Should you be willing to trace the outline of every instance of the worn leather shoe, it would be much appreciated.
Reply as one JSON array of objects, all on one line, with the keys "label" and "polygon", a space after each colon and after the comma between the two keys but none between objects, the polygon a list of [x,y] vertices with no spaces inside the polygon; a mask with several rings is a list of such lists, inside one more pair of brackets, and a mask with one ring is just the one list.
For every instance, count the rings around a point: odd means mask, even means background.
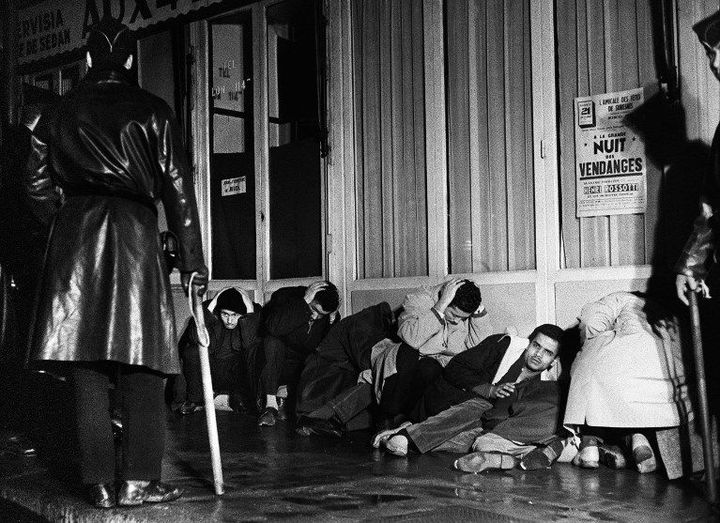
[{"label": "worn leather shoe", "polygon": [[149,503],[160,503],[173,501],[181,497],[184,491],[182,489],[174,487],[156,480],[151,482],[144,488],[147,495],[145,501]]},{"label": "worn leather shoe", "polygon": [[466,455],[456,460],[453,465],[456,470],[477,474],[489,469],[499,469],[506,470],[514,468],[517,464],[516,458],[511,455],[502,453],[477,451]]},{"label": "worn leather shoe", "polygon": [[622,469],[626,467],[627,463],[624,455],[621,449],[615,445],[599,445],[599,458],[600,462],[609,468],[614,469]]},{"label": "worn leather shoe", "polygon": [[641,473],[646,473],[655,471],[657,467],[657,464],[654,452],[647,438],[642,433],[633,433],[630,439],[630,446],[635,464],[635,468]]},{"label": "worn leather shoe", "polygon": [[36,454],[36,449],[25,436],[18,434],[11,434],[1,442],[2,450],[6,450],[21,455],[28,456],[32,456]]},{"label": "worn leather shoe", "polygon": [[287,421],[288,417],[288,415],[286,403],[285,399],[281,398],[278,398],[277,420],[278,419],[282,421]]},{"label": "worn leather shoe", "polygon": [[133,481],[123,481],[118,494],[117,504],[120,506],[136,506],[142,504],[147,499],[148,495],[145,487],[141,483]]},{"label": "worn leather shoe", "polygon": [[89,495],[95,507],[100,508],[113,508],[116,504],[116,499],[114,486],[112,484],[100,483],[98,484],[94,484],[89,487]]},{"label": "worn leather shoe", "polygon": [[573,459],[571,464],[583,468],[595,469],[599,467],[599,462],[600,458],[598,444],[584,446]]},{"label": "worn leather shoe", "polygon": [[188,401],[186,401],[180,407],[178,412],[182,415],[189,415],[194,413],[199,412],[204,410],[204,405]]},{"label": "worn leather shoe", "polygon": [[261,414],[258,420],[258,426],[274,426],[278,418],[278,410],[272,407],[266,407]]},{"label": "worn leather shoe", "polygon": [[308,435],[329,436],[338,438],[342,437],[344,432],[341,423],[333,418],[327,419],[314,418],[305,416],[302,416],[298,421],[299,428],[303,429],[300,433],[304,435]]}]

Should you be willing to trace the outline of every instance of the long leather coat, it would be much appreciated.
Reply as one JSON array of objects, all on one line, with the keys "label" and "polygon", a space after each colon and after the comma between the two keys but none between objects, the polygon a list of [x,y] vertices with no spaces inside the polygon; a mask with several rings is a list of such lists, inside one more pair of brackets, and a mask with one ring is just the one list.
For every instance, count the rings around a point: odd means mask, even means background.
[{"label": "long leather coat", "polygon": [[703,280],[707,277],[716,246],[718,230],[720,222],[720,175],[720,124],[716,129],[712,143],[703,185],[703,201],[709,205],[714,215],[710,218],[702,212],[695,220],[692,232],[675,266],[675,272]]},{"label": "long leather coat", "polygon": [[180,247],[180,271],[191,271],[204,266],[195,196],[178,128],[166,103],[132,83],[121,70],[91,70],[81,84],[41,118],[34,132],[25,185],[35,216],[52,224],[44,266],[28,360],[57,361],[111,361],[144,366],[165,373],[179,373],[173,303],[158,231],[156,201],[162,200],[169,228],[178,236]]}]

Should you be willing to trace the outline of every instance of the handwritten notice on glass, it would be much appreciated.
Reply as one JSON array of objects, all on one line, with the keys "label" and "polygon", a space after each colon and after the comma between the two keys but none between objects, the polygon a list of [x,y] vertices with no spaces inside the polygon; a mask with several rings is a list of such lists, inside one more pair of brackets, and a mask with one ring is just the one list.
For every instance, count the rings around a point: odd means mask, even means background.
[{"label": "handwritten notice on glass", "polygon": [[231,196],[246,193],[246,176],[240,176],[242,177],[229,178],[221,180],[221,196]]},{"label": "handwritten notice on glass", "polygon": [[243,26],[234,24],[220,24],[213,27],[213,46],[212,83],[211,94],[214,108],[243,112],[245,107],[244,90],[251,87],[246,84],[245,65],[243,61]]}]

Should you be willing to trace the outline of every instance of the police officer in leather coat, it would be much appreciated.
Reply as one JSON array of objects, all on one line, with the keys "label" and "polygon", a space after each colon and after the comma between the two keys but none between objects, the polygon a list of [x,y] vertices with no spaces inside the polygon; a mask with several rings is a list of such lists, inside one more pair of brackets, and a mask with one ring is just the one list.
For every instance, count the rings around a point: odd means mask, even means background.
[{"label": "police officer in leather coat", "polygon": [[[200,273],[192,292],[201,292],[207,281],[194,191],[177,125],[166,103],[138,87],[129,74],[136,44],[127,27],[112,19],[102,19],[89,33],[87,44],[88,73],[84,80],[41,118],[34,131],[24,186],[35,217],[51,225],[28,359],[31,366],[64,367],[72,380],[77,417],[81,474],[96,507],[170,501],[183,493],[160,481],[165,432],[163,381],[166,374],[180,373],[171,289],[159,238],[156,203],[162,200],[169,229],[179,238],[179,265],[185,290],[192,271]],[[118,468],[119,492],[115,492],[116,468],[107,389],[115,378],[122,398],[120,407],[124,425],[122,463]]]},{"label": "police officer in leather coat", "polygon": [[[707,288],[704,282],[708,275],[719,227],[720,209],[720,125],[717,126],[711,147],[710,156],[703,186],[703,197],[701,203],[701,213],[695,221],[693,230],[676,265],[676,288],[679,299],[688,305],[686,292],[703,290],[707,295]],[[710,68],[716,78],[720,81],[720,10],[694,25],[693,29],[696,33],[708,56]]]}]

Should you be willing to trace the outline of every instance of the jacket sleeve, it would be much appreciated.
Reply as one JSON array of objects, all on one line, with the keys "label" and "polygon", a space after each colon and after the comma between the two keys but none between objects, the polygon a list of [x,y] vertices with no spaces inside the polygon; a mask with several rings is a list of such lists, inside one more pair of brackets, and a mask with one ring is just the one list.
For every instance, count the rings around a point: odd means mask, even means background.
[{"label": "jacket sleeve", "polygon": [[189,272],[204,267],[204,262],[197,207],[191,173],[187,165],[184,148],[180,139],[178,127],[167,108],[167,115],[159,121],[158,154],[158,159],[163,177],[162,200],[167,218],[168,228],[178,237],[180,254],[179,269],[183,272]]},{"label": "jacket sleeve", "polygon": [[490,385],[499,361],[509,344],[509,338],[504,342],[502,334],[496,334],[485,339],[481,344],[460,353],[452,358],[443,371],[443,375],[449,383],[465,391],[472,391],[481,396],[488,397],[482,392],[490,388],[481,386]]},{"label": "jacket sleeve", "polygon": [[434,303],[432,299],[429,295],[421,293],[407,295],[402,307],[403,311],[398,320],[398,335],[405,343],[413,348],[418,349],[422,354],[429,353],[423,350],[423,346],[434,336],[443,329],[445,320],[437,313],[433,307]]},{"label": "jacket sleeve", "polygon": [[261,314],[259,305],[254,304],[255,312],[249,315],[241,321],[243,323],[240,325],[243,345],[244,350],[255,346],[259,346],[262,340],[259,335],[259,325]]},{"label": "jacket sleeve", "polygon": [[493,334],[494,330],[487,310],[483,308],[479,313],[471,315],[468,320],[468,335],[465,343],[467,348],[474,347],[482,342],[484,339]]},{"label": "jacket sleeve", "polygon": [[[191,347],[198,348],[200,342],[194,317],[190,317],[186,328],[179,340],[178,344],[181,352]],[[213,326],[219,321],[215,315],[206,308],[210,300],[208,300],[203,303],[203,318],[209,337],[209,344],[208,351],[211,355],[216,349],[213,337]]]},{"label": "jacket sleeve", "polygon": [[33,216],[43,226],[47,226],[61,203],[61,197],[52,178],[49,162],[49,150],[48,146],[49,136],[47,128],[47,119],[41,119],[30,139],[30,154],[26,165],[24,179],[24,192],[27,204]]},{"label": "jacket sleeve", "polygon": [[264,326],[267,333],[273,336],[283,336],[308,323],[310,317],[310,313],[308,305],[302,297],[295,296],[285,298],[281,300],[275,297],[271,301],[268,306],[264,310],[265,313]]},{"label": "jacket sleeve", "polygon": [[709,218],[704,212],[695,220],[692,232],[675,266],[675,272],[698,279],[705,279],[709,270],[709,262],[712,255],[714,244],[714,232],[709,222]]},{"label": "jacket sleeve", "polygon": [[190,318],[187,326],[183,332],[180,338],[178,343],[179,349],[181,353],[191,347],[197,347],[199,340],[198,342],[197,328],[195,323],[194,318]]}]

